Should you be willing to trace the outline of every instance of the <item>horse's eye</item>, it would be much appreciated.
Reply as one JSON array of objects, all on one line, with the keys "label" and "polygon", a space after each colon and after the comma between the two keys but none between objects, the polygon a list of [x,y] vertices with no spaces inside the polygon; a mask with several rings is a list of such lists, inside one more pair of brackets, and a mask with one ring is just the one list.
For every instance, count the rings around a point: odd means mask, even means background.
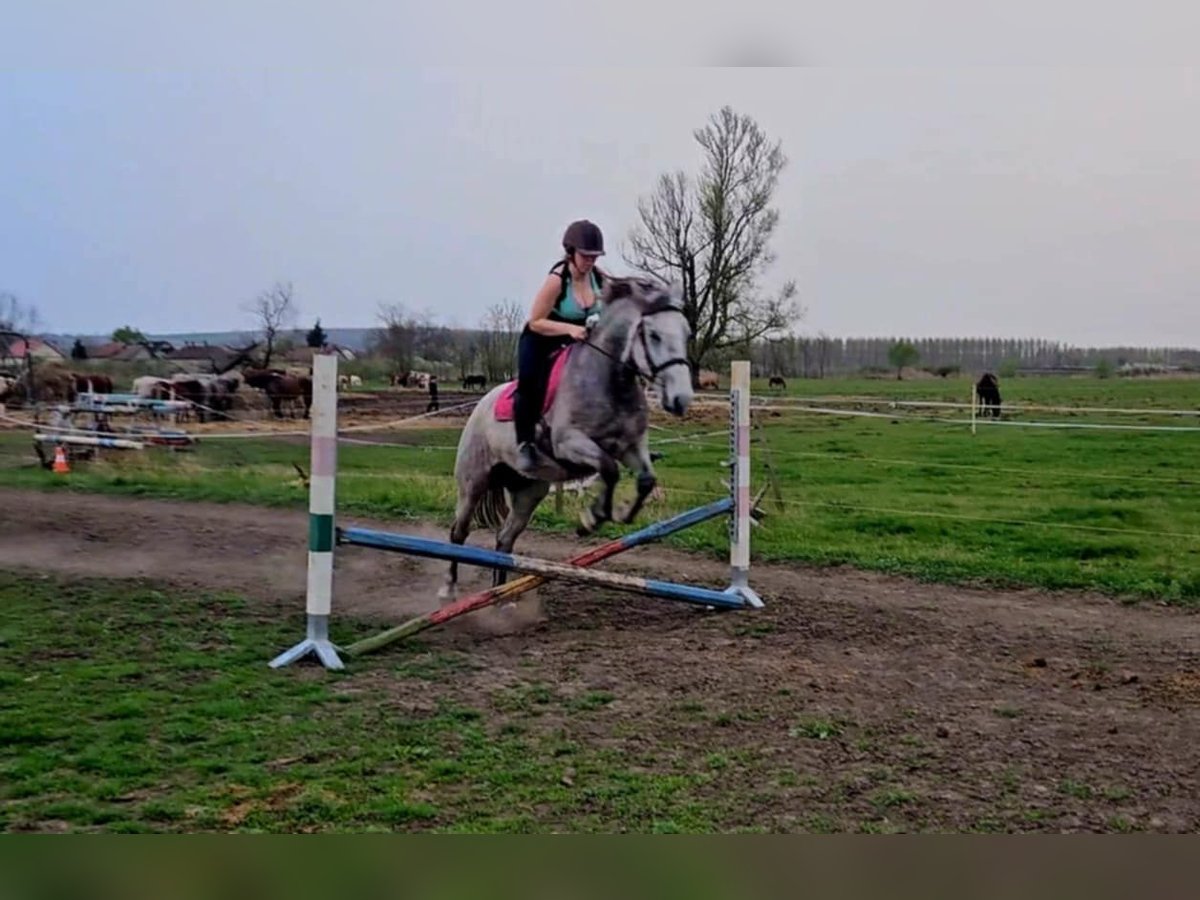
[{"label": "horse's eye", "polygon": [[655,344],[661,343],[661,336],[656,332],[651,332],[651,342]]}]

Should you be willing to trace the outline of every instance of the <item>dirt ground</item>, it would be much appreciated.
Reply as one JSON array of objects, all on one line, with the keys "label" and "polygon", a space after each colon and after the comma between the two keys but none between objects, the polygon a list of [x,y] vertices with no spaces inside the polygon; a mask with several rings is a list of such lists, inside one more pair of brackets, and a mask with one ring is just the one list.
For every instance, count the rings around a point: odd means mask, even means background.
[{"label": "dirt ground", "polygon": [[[424,635],[434,645],[469,653],[480,665],[436,690],[464,702],[478,701],[501,684],[540,682],[572,695],[605,690],[616,699],[575,728],[591,730],[575,738],[623,747],[633,760],[705,753],[722,762],[712,783],[713,801],[731,805],[732,823],[767,828],[887,828],[1194,831],[1200,824],[1200,618],[1190,612],[1156,605],[1126,606],[1101,596],[955,588],[851,571],[760,565],[751,580],[768,603],[763,611],[717,613],[648,598],[561,585],[543,587],[534,603],[485,612]],[[303,608],[307,525],[302,511],[5,490],[0,531],[0,568],[72,575],[143,578],[188,589],[232,591],[292,613]],[[392,623],[434,607],[444,564],[345,547],[337,556],[334,612]],[[604,563],[604,568],[723,586],[724,563],[652,546]],[[574,539],[526,533],[517,550],[558,560],[580,550]],[[487,573],[463,569],[468,584],[484,585]],[[406,526],[405,531],[442,538],[432,526]],[[393,526],[347,516],[340,524]]]}]

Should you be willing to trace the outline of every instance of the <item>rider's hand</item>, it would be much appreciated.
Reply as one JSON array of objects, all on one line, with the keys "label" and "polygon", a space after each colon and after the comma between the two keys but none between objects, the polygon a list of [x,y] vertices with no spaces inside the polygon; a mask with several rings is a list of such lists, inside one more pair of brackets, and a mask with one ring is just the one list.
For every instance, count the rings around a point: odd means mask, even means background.
[{"label": "rider's hand", "polygon": [[584,341],[587,337],[587,331],[585,327],[576,325],[572,327],[571,336],[575,341]]}]

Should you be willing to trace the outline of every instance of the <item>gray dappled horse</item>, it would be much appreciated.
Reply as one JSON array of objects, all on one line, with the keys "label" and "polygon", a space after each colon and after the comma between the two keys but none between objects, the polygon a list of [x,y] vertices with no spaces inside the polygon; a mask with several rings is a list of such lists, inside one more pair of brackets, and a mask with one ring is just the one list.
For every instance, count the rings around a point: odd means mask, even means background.
[{"label": "gray dappled horse", "polygon": [[[692,402],[693,392],[686,347],[690,333],[679,289],[647,278],[608,278],[603,295],[604,306],[586,341],[572,344],[552,406],[537,429],[540,466],[529,478],[517,471],[517,444],[513,422],[496,420],[494,405],[506,385],[495,386],[477,404],[460,435],[455,466],[458,495],[455,519],[450,532],[450,541],[463,545],[471,529],[473,516],[484,527],[499,528],[495,549],[509,553],[552,485],[598,473],[602,486],[590,507],[582,512],[577,534],[590,535],[604,522],[613,519],[613,493],[619,479],[619,463],[637,474],[636,497],[617,519],[630,524],[657,483],[647,443],[648,405],[638,376],[657,382],[663,410],[681,417]],[[452,561],[442,596],[452,595],[457,582],[457,563]],[[493,584],[504,583],[507,573],[498,569]]]}]

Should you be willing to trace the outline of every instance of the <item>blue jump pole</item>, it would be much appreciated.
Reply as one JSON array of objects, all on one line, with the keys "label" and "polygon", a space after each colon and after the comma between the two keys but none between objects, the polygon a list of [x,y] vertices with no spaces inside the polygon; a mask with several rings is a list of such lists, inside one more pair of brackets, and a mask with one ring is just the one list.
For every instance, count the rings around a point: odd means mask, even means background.
[{"label": "blue jump pole", "polygon": [[[358,641],[346,648],[346,654],[354,656],[373,651],[419,632],[500,601],[514,601],[521,595],[542,585],[548,580],[548,576],[537,574],[527,574],[518,578],[459,599],[447,605],[426,613],[376,635]],[[727,513],[734,507],[733,498],[726,497],[652,524],[601,545],[590,548],[565,561],[570,565],[583,568],[590,567],[610,557]]]},{"label": "blue jump pole", "polygon": [[[491,568],[512,570],[555,577],[563,580],[697,604],[728,608],[743,608],[750,605],[746,599],[732,589],[724,591],[621,574],[585,569],[572,565],[413,536],[361,528],[338,529],[338,543],[355,545]],[[692,511],[702,521],[708,509]],[[647,535],[645,539],[655,539]]]}]

